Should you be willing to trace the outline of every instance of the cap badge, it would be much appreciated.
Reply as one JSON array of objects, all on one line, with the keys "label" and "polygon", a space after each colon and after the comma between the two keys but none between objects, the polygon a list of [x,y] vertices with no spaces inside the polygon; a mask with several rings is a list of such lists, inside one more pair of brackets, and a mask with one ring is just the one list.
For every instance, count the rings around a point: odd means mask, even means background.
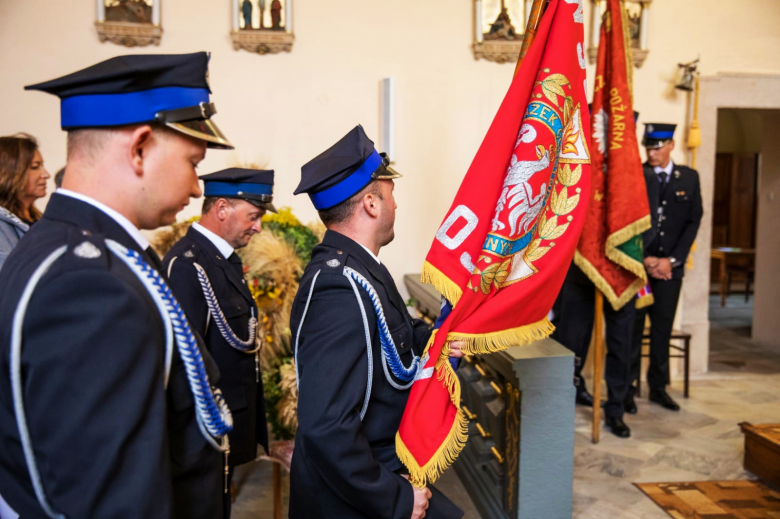
[{"label": "cap badge", "polygon": [[74,255],[80,258],[89,259],[94,259],[99,258],[102,254],[99,248],[95,246],[95,245],[88,241],[84,241],[73,250]]},{"label": "cap badge", "polygon": [[188,258],[192,258],[194,257],[194,253],[190,250],[188,250],[184,252],[183,255]]},{"label": "cap badge", "polygon": [[330,267],[334,268],[339,266],[340,264],[340,262],[336,259],[331,259],[326,262],[326,264]]},{"label": "cap badge", "polygon": [[654,131],[654,126],[652,125],[648,125],[647,128],[648,133],[653,133]]}]

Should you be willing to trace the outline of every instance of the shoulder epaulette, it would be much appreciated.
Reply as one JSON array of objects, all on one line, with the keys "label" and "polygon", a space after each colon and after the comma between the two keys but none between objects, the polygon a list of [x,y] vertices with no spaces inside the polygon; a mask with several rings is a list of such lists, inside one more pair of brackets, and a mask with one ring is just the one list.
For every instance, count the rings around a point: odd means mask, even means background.
[{"label": "shoulder epaulette", "polygon": [[191,240],[182,250],[178,251],[177,257],[178,259],[189,263],[193,263],[197,259],[201,252],[201,248],[198,244]]},{"label": "shoulder epaulette", "polygon": [[63,259],[66,265],[70,268],[87,268],[108,269],[110,260],[110,256],[105,243],[105,239],[102,235],[93,233],[84,229],[74,229],[69,231],[68,238],[67,251]]}]

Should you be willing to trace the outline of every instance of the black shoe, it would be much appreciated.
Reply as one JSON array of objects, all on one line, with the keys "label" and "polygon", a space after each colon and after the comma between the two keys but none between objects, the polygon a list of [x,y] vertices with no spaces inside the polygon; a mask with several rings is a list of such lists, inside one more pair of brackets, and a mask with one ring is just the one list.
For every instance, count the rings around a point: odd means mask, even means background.
[{"label": "black shoe", "polygon": [[585,387],[581,386],[576,387],[576,404],[588,407],[592,407],[594,401],[592,396]]},{"label": "black shoe", "polygon": [[625,423],[621,417],[605,417],[605,424],[610,430],[613,434],[621,438],[628,438],[631,434],[630,429]]},{"label": "black shoe", "polygon": [[629,390],[624,400],[623,406],[626,413],[632,414],[636,414],[638,410],[634,398],[634,391]]},{"label": "black shoe", "polygon": [[664,389],[658,390],[653,390],[651,389],[649,393],[649,401],[656,403],[669,410],[675,411],[679,411],[680,407],[668,394]]}]

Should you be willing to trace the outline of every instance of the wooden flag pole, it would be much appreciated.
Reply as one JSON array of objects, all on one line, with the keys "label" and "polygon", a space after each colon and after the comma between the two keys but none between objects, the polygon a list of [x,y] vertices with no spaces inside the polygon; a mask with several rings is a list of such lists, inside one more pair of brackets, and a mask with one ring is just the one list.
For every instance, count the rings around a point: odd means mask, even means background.
[{"label": "wooden flag pole", "polygon": [[523,60],[535,38],[538,28],[538,26],[549,0],[534,0],[531,9],[524,35],[523,36],[523,42],[514,73],[515,76],[520,69]]},{"label": "wooden flag pole", "polygon": [[604,296],[597,288],[595,298],[595,302],[594,325],[592,343],[594,373],[593,384],[593,411],[592,434],[592,443],[596,444],[600,442],[601,419],[601,382],[603,378],[604,352],[603,327],[603,316]]}]

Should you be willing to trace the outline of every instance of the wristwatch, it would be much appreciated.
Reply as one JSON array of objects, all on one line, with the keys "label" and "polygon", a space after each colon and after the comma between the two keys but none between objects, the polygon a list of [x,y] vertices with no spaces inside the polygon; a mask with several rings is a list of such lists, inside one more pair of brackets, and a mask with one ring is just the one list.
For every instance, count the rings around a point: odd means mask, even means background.
[{"label": "wristwatch", "polygon": [[671,264],[672,268],[675,268],[679,266],[680,264],[677,259],[673,257],[670,257],[668,258]]}]

